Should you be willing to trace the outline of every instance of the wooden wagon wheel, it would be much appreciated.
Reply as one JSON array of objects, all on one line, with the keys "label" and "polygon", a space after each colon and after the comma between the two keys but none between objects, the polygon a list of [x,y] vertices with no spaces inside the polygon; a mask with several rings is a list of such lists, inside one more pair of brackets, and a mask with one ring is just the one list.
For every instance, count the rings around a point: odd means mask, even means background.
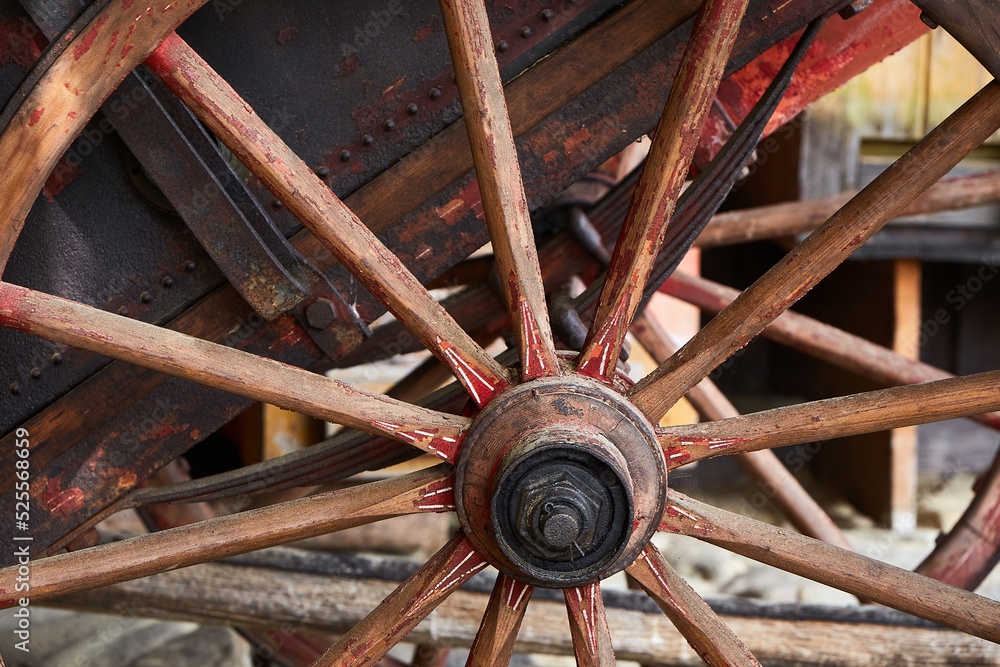
[{"label": "wooden wagon wheel", "polygon": [[[668,488],[667,471],[694,460],[991,411],[1000,408],[999,371],[820,401],[688,427],[661,429],[653,426],[676,401],[789,307],[878,229],[1000,127],[1000,86],[992,82],[803,242],[645,379],[631,388],[616,372],[621,343],[636,312],[746,5],[746,0],[706,0],[699,15],[616,249],[584,349],[579,355],[557,354],[485,9],[477,0],[442,0],[441,4],[491,237],[517,343],[519,362],[508,369],[486,354],[411,274],[216,74],[171,31],[202,3],[155,0],[139,10],[126,0],[105,5],[37,78],[0,140],[8,166],[0,178],[0,264],[5,263],[35,196],[58,157],[123,75],[144,60],[226,145],[452,372],[479,409],[472,417],[458,416],[364,392],[307,371],[7,283],[0,283],[0,324],[404,442],[444,460],[437,468],[33,562],[30,594],[35,601],[395,516],[456,510],[462,529],[453,539],[325,654],[316,664],[373,664],[466,579],[492,563],[501,573],[469,658],[472,665],[506,662],[533,586],[563,588],[579,664],[611,664],[614,659],[599,581],[623,569],[645,589],[709,665],[759,664],[743,644],[648,542],[657,529],[686,534],[871,600],[1000,643],[1000,604],[907,571],[692,500]],[[0,571],[5,606],[14,603],[16,567]]]}]

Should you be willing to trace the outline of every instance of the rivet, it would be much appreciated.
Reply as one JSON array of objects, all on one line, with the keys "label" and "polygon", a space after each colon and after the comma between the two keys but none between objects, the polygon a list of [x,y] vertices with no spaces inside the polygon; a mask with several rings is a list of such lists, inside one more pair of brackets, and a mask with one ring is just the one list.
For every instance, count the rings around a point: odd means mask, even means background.
[{"label": "rivet", "polygon": [[60,352],[55,352],[51,357],[51,363],[54,365],[60,365],[63,360],[63,356]]},{"label": "rivet", "polygon": [[351,157],[351,153],[348,149],[344,149],[340,151],[339,157],[341,161],[348,161]]},{"label": "rivet", "polygon": [[128,311],[127,307],[123,305],[119,307],[116,311],[118,315],[123,316],[128,316]]},{"label": "rivet", "polygon": [[410,115],[416,115],[418,112],[418,106],[414,103],[410,102],[406,107],[406,112]]},{"label": "rivet", "polygon": [[21,394],[21,388],[18,382],[14,381],[9,385],[9,390],[12,395],[17,396]]},{"label": "rivet", "polygon": [[539,12],[539,18],[544,21],[549,21],[553,18],[553,13],[551,9],[546,8]]},{"label": "rivet", "polygon": [[496,45],[496,52],[505,52],[508,50],[509,46],[506,40],[499,40]]},{"label": "rivet", "polygon": [[387,131],[392,131],[395,127],[395,122],[391,119],[386,119],[383,124],[383,128]]},{"label": "rivet", "polygon": [[927,26],[932,29],[936,29],[939,25],[932,17],[925,12],[920,12],[919,19]]},{"label": "rivet", "polygon": [[433,87],[435,88],[431,88],[428,94],[431,100],[436,100],[442,97],[442,91],[437,87]]},{"label": "rivet", "polygon": [[522,38],[527,38],[531,36],[532,32],[531,28],[528,26],[523,26],[519,28],[518,33]]},{"label": "rivet", "polygon": [[317,168],[315,172],[320,178],[326,178],[329,174],[329,169],[324,165],[322,165]]},{"label": "rivet", "polygon": [[147,291],[143,291],[140,295],[140,302],[148,304],[154,299],[151,293]]},{"label": "rivet", "polygon": [[29,372],[30,376],[34,379],[36,379],[40,378],[42,374],[41,369],[37,367],[33,367]]},{"label": "rivet", "polygon": [[271,200],[271,204],[272,208],[276,209],[280,209],[283,207],[283,203],[278,198],[274,198]]},{"label": "rivet", "polygon": [[173,287],[175,283],[174,279],[170,275],[164,276],[161,280],[161,284],[163,287],[168,289]]},{"label": "rivet", "polygon": [[370,134],[365,134],[362,138],[362,144],[366,146],[371,146],[374,142],[374,137]]},{"label": "rivet", "polygon": [[188,260],[184,265],[184,270],[189,273],[194,271],[197,267],[197,263],[192,260]]}]

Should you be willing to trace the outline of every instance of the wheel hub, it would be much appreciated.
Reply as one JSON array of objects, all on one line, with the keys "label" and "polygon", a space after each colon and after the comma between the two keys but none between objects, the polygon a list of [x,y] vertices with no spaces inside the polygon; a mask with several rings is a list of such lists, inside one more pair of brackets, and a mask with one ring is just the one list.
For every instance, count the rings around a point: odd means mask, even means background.
[{"label": "wheel hub", "polygon": [[657,526],[665,496],[666,468],[652,425],[616,391],[580,376],[539,379],[510,389],[489,404],[477,418],[465,442],[456,473],[458,515],[468,536],[499,570],[538,586],[569,587],[599,580],[626,567],[638,555]]}]

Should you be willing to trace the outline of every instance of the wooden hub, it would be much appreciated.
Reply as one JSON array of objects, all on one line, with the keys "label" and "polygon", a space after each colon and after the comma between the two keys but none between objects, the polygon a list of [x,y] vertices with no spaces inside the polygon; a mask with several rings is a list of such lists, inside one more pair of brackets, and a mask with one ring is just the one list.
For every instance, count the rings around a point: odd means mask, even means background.
[{"label": "wooden hub", "polygon": [[467,535],[492,564],[505,573],[537,586],[570,587],[597,581],[625,568],[637,557],[657,527],[662,511],[666,488],[666,467],[652,424],[615,390],[578,375],[535,380],[504,391],[480,413],[467,436],[456,468],[457,512]]}]

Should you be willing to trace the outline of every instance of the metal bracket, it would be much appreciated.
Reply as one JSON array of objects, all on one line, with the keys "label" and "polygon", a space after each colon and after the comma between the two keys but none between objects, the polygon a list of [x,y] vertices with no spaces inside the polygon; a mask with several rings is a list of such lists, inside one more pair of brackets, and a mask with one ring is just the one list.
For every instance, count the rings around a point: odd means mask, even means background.
[{"label": "metal bracket", "polygon": [[[232,285],[256,312],[270,321],[286,313],[293,314],[320,349],[335,359],[372,333],[353,308],[349,307],[327,278],[308,263],[276,229],[207,132],[184,105],[143,65],[127,75],[112,97],[101,107],[105,118],[140,162],[144,174],[157,186]],[[21,4],[51,41],[78,11],[75,3],[65,0],[56,3],[37,0],[21,0]]]}]

